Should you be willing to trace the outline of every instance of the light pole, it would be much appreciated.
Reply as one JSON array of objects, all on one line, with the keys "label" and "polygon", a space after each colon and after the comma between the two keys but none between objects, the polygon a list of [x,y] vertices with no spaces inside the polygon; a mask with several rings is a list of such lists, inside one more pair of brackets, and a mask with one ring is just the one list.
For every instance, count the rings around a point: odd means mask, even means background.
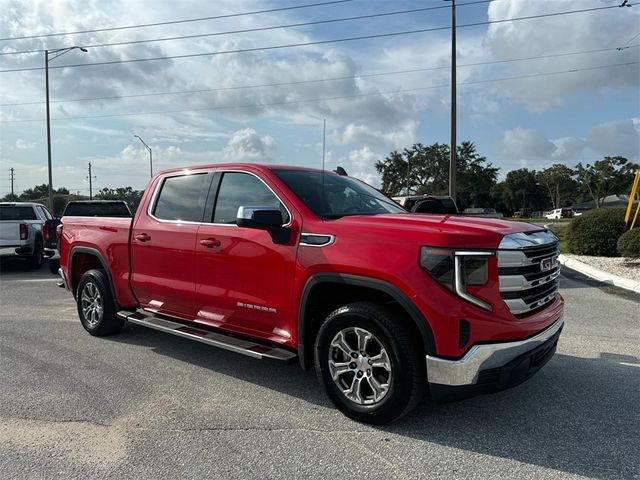
[{"label": "light pole", "polygon": [[152,149],[146,144],[142,138],[137,135],[134,134],[134,137],[139,139],[149,152],[150,168],[150,173],[151,177],[153,177],[153,173],[152,156]]},{"label": "light pole", "polygon": [[45,73],[46,95],[46,113],[47,135],[48,170],[48,184],[49,206],[52,213],[54,212],[53,201],[52,174],[51,142],[50,125],[49,85],[49,62],[76,48],[83,52],[87,52],[87,49],[78,46],[74,46],[65,48],[48,50],[49,49],[44,50],[45,54]]},{"label": "light pole", "polygon": [[451,1],[451,57],[452,55],[451,64],[451,129],[450,152],[449,179],[449,196],[456,200],[457,141],[456,137],[457,123],[457,118],[456,63],[456,7],[455,0],[444,0]]}]

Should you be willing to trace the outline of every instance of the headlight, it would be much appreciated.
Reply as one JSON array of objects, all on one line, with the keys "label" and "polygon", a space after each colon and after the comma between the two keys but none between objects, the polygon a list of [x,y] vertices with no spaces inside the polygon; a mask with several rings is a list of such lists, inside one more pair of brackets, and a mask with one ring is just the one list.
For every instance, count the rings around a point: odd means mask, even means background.
[{"label": "headlight", "polygon": [[468,293],[466,289],[467,286],[481,286],[486,284],[488,280],[488,258],[494,256],[496,252],[488,251],[475,251],[455,250],[427,247],[422,247],[420,254],[420,263],[430,276],[443,286],[467,301],[486,310],[491,311],[491,306],[482,300]]}]

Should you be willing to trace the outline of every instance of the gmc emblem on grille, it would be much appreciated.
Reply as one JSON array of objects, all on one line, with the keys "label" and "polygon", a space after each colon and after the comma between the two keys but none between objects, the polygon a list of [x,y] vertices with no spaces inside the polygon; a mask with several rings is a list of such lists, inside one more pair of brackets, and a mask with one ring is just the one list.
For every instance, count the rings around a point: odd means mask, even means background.
[{"label": "gmc emblem on grille", "polygon": [[541,259],[540,266],[542,272],[548,271],[552,269],[556,266],[556,262],[555,258],[551,257],[547,258]]}]

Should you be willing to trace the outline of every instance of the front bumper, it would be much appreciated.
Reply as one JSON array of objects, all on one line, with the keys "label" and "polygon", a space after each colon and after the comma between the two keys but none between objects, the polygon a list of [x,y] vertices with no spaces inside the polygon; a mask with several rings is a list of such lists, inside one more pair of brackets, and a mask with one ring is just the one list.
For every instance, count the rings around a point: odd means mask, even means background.
[{"label": "front bumper", "polygon": [[518,385],[532,376],[553,356],[564,322],[560,317],[554,324],[534,336],[524,340],[500,343],[474,345],[460,360],[450,360],[428,355],[426,358],[428,379],[432,396],[436,400],[444,401],[460,399],[484,393],[490,393]]}]

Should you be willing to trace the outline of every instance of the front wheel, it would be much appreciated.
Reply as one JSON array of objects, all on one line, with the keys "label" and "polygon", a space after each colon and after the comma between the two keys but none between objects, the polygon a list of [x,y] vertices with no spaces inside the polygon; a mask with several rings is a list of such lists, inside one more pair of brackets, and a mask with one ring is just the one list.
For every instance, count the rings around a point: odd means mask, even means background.
[{"label": "front wheel", "polygon": [[103,336],[118,332],[123,328],[124,321],[117,317],[116,304],[115,300],[112,294],[108,279],[104,271],[100,270],[89,270],[83,274],[78,285],[76,296],[77,308],[80,319],[83,326],[91,335],[98,336]]},{"label": "front wheel", "polygon": [[421,399],[426,385],[426,370],[423,357],[420,353],[420,348],[406,326],[396,314],[383,306],[369,302],[358,302],[341,307],[329,315],[322,325],[315,342],[315,360],[316,372],[330,399],[344,414],[358,421],[374,424],[383,424],[398,419],[413,409]]}]

